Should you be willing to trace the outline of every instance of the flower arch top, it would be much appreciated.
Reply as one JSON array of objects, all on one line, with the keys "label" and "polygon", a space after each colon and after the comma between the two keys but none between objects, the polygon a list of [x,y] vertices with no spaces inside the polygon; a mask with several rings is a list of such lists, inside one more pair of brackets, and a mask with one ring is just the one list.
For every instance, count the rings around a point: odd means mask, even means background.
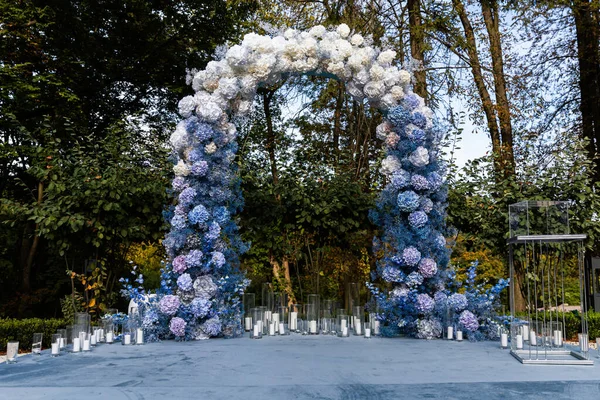
[{"label": "flower arch top", "polygon": [[243,204],[240,185],[233,163],[237,149],[237,130],[231,121],[250,112],[259,85],[276,83],[289,74],[313,74],[332,77],[344,82],[347,92],[358,101],[366,100],[383,111],[386,119],[377,128],[377,137],[385,142],[386,154],[381,169],[388,181],[370,218],[381,228],[381,238],[374,239],[374,249],[384,252],[373,274],[388,282],[391,288],[388,294],[382,294],[373,288],[381,310],[380,320],[394,328],[408,327],[410,333],[426,338],[439,331],[439,318],[435,314],[443,290],[448,254],[442,234],[445,228],[445,192],[443,178],[443,166],[438,159],[439,134],[434,128],[431,111],[420,97],[410,91],[411,74],[393,65],[396,53],[390,50],[380,51],[358,34],[350,36],[348,25],[342,24],[332,31],[318,25],[305,33],[289,29],[283,36],[269,37],[252,33],[245,36],[241,44],[230,47],[222,59],[208,63],[206,70],[189,73],[188,80],[196,93],[179,101],[179,112],[183,118],[171,136],[175,158],[173,190],[178,202],[165,214],[172,228],[163,241],[169,257],[158,295],[148,306],[144,324],[150,335],[191,339],[238,335],[241,331],[240,297],[249,283],[239,268],[239,255],[248,248],[240,239],[237,223],[233,218]]}]

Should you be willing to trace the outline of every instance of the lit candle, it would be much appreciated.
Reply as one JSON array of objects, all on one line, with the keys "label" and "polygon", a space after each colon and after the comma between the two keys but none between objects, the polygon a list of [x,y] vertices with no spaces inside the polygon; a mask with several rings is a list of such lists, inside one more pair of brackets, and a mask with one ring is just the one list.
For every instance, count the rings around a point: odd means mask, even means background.
[{"label": "lit candle", "polygon": [[537,345],[537,341],[536,332],[532,330],[529,333],[529,338],[531,347],[532,346],[536,346]]},{"label": "lit candle", "polygon": [[282,336],[283,335],[285,334],[285,330],[284,323],[281,323],[280,321],[279,326],[279,332]]},{"label": "lit candle", "polygon": [[380,333],[380,322],[379,320],[375,320],[374,323],[374,333],[375,335],[379,335]]},{"label": "lit candle", "polygon": [[508,346],[508,335],[506,333],[502,333],[501,336],[501,347],[503,348],[507,348]]},{"label": "lit candle", "polygon": [[80,350],[80,339],[78,338],[74,338],[73,341],[73,352],[79,352]]},{"label": "lit candle", "polygon": [[370,338],[371,336],[371,329],[369,328],[365,328],[365,338]]},{"label": "lit candle", "polygon": [[452,326],[448,326],[447,329],[447,338],[448,340],[452,340],[454,335],[453,334],[453,328]]},{"label": "lit candle", "polygon": [[523,336],[520,334],[519,333],[516,337],[516,347],[518,350],[523,349]]},{"label": "lit candle", "polygon": [[462,341],[463,339],[463,332],[461,330],[457,330],[456,333],[456,340],[458,341]]},{"label": "lit candle", "polygon": [[136,343],[139,345],[144,344],[144,333],[142,328],[137,328],[136,337]]},{"label": "lit candle", "polygon": [[297,321],[298,313],[296,312],[290,312],[290,330],[294,331],[297,330]]},{"label": "lit candle", "polygon": [[106,343],[113,343],[114,338],[113,337],[113,333],[114,332],[110,331],[106,333]]},{"label": "lit candle", "polygon": [[59,342],[56,342],[51,344],[51,355],[54,356],[58,356],[59,354]]},{"label": "lit candle", "polygon": [[90,345],[92,346],[96,346],[97,342],[96,338],[96,334],[95,333],[90,336]]},{"label": "lit candle", "polygon": [[257,324],[255,324],[253,328],[253,337],[256,338],[259,336],[259,325]]},{"label": "lit candle", "polygon": [[317,321],[315,320],[311,320],[309,323],[309,332],[312,333],[317,333]]},{"label": "lit candle", "polygon": [[87,339],[83,341],[83,351],[90,351],[90,340]]},{"label": "lit candle", "polygon": [[124,344],[127,345],[131,344],[131,335],[129,334],[125,334],[124,337]]},{"label": "lit candle", "polygon": [[246,331],[250,331],[252,328],[252,317],[245,317],[245,329]]}]

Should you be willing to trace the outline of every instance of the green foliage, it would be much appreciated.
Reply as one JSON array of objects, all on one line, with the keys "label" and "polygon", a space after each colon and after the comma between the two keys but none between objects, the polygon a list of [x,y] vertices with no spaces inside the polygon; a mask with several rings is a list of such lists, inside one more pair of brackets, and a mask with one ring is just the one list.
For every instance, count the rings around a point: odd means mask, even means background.
[{"label": "green foliage", "polygon": [[29,319],[0,319],[0,351],[5,352],[8,341],[16,340],[19,341],[19,350],[31,351],[33,336],[34,333],[43,333],[43,337],[42,344],[43,348],[49,348],[51,343],[51,335],[56,333],[56,329],[62,329],[67,325],[67,321],[63,319],[46,319],[33,318]]}]

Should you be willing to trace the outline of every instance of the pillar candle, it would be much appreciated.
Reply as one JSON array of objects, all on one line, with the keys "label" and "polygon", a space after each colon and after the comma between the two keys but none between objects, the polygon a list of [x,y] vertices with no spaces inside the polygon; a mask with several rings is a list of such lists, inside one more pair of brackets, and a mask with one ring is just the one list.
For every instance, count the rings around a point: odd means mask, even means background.
[{"label": "pillar candle", "polygon": [[380,333],[380,322],[379,320],[375,320],[374,323],[374,333],[375,335],[379,335]]},{"label": "pillar candle", "polygon": [[259,330],[261,333],[262,335],[264,327],[263,322],[264,321],[257,321],[257,325]]},{"label": "pillar candle", "polygon": [[95,346],[97,344],[96,335],[97,334],[94,334],[90,336],[90,345]]},{"label": "pillar candle", "polygon": [[83,341],[83,351],[90,351],[90,340],[87,339]]},{"label": "pillar candle", "polygon": [[347,320],[343,319],[342,321],[341,319],[341,327],[342,331],[345,329],[347,329]]},{"label": "pillar candle", "polygon": [[79,352],[80,350],[80,339],[78,338],[74,338],[73,341],[73,352]]},{"label": "pillar candle", "polygon": [[99,336],[100,334],[99,341],[104,341],[105,339],[105,333],[103,328],[102,327],[99,331]]},{"label": "pillar candle", "polygon": [[60,338],[59,341],[59,348],[62,349],[66,347],[66,338]]},{"label": "pillar candle", "polygon": [[537,345],[537,341],[536,332],[532,330],[529,333],[530,337],[529,335],[530,344],[531,346],[535,346]]},{"label": "pillar candle", "polygon": [[113,343],[113,332],[110,331],[106,333],[106,342],[109,343]]},{"label": "pillar candle", "polygon": [[142,328],[138,328],[136,334],[136,342],[139,346],[140,345],[144,343],[144,333]]},{"label": "pillar candle", "polygon": [[529,330],[529,326],[527,325],[523,325],[522,328],[522,336],[524,340],[524,341],[528,341],[530,337]]},{"label": "pillar candle", "polygon": [[124,337],[124,344],[127,345],[131,344],[131,335],[129,334],[125,334]]},{"label": "pillar candle", "polygon": [[309,323],[309,332],[312,333],[317,333],[317,321],[315,320],[311,320]]},{"label": "pillar candle", "polygon": [[343,326],[342,329],[342,336],[348,336],[348,328],[347,326]]},{"label": "pillar candle", "polygon": [[290,312],[290,327],[289,325],[290,330],[294,331],[297,330],[297,319],[298,313],[296,312]]},{"label": "pillar candle", "polygon": [[280,321],[279,326],[279,334],[283,335],[285,334],[285,330],[284,323],[281,323]]},{"label": "pillar candle", "polygon": [[252,328],[252,317],[245,317],[245,329],[246,331],[250,331]]},{"label": "pillar candle", "polygon": [[558,330],[554,330],[553,333],[553,342],[554,346],[560,346],[559,341],[559,332]]},{"label": "pillar candle", "polygon": [[371,336],[371,329],[369,328],[365,328],[365,338],[370,338]]},{"label": "pillar candle", "polygon": [[53,356],[55,356],[59,355],[59,342],[56,342],[51,344],[51,355]]},{"label": "pillar candle", "polygon": [[259,336],[259,325],[257,324],[255,324],[253,330],[253,337],[255,338]]},{"label": "pillar candle", "polygon": [[265,311],[264,315],[265,319],[265,320],[270,321],[272,318],[272,311]]},{"label": "pillar candle", "polygon": [[271,336],[275,335],[275,325],[272,321],[269,325],[269,335]]},{"label": "pillar candle", "polygon": [[355,322],[354,327],[355,325],[355,331],[357,335],[361,335],[362,333],[362,327],[359,319],[356,319]]},{"label": "pillar candle", "polygon": [[508,335],[506,333],[502,333],[501,336],[501,347],[503,348],[507,348],[508,346]]},{"label": "pillar candle", "polygon": [[447,329],[447,339],[452,340],[454,335],[453,334],[453,328],[452,326],[448,326]]},{"label": "pillar candle", "polygon": [[461,330],[457,330],[456,333],[456,340],[458,341],[462,341],[463,339],[463,332]]},{"label": "pillar candle", "polygon": [[516,337],[516,347],[518,350],[523,349],[523,336],[519,334]]}]

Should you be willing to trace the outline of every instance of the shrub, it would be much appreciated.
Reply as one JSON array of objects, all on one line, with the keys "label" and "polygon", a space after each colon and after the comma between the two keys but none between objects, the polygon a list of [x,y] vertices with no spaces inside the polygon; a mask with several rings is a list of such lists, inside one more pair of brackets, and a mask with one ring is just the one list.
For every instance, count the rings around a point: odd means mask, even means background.
[{"label": "shrub", "polygon": [[65,319],[46,319],[33,318],[29,319],[0,319],[0,351],[5,352],[8,340],[19,340],[19,350],[31,351],[32,341],[34,333],[43,333],[43,348],[50,348],[51,336],[57,330],[65,327],[67,323]]}]

